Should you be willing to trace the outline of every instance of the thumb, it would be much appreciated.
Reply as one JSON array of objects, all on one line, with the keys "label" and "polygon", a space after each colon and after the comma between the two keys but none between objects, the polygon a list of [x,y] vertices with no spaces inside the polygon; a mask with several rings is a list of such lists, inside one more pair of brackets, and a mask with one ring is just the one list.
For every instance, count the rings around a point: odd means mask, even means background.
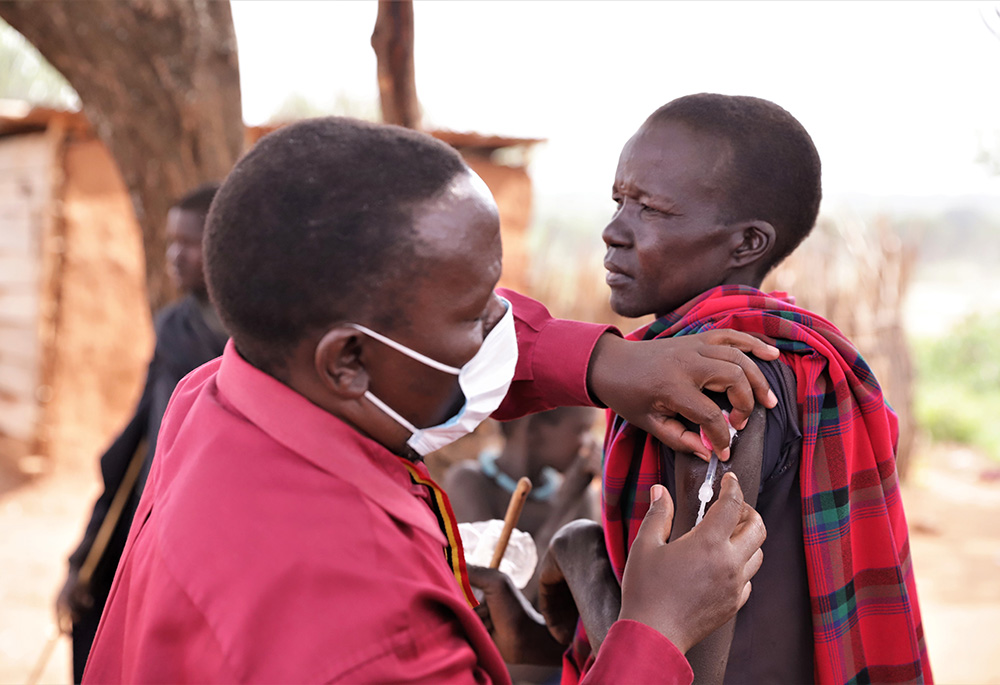
[{"label": "thumb", "polygon": [[736,474],[731,471],[725,473],[721,480],[720,493],[717,501],[710,506],[701,524],[703,534],[716,536],[719,540],[729,540],[743,517],[744,507],[744,497]]},{"label": "thumb", "polygon": [[503,587],[506,582],[506,578],[504,574],[498,570],[469,564],[467,567],[468,578],[471,586],[480,590],[487,594],[495,594]]},{"label": "thumb", "polygon": [[656,484],[651,487],[650,492],[651,503],[641,524],[634,544],[639,544],[645,546],[659,546],[665,543],[669,538],[672,527],[674,508],[673,502],[666,489],[663,485]]}]

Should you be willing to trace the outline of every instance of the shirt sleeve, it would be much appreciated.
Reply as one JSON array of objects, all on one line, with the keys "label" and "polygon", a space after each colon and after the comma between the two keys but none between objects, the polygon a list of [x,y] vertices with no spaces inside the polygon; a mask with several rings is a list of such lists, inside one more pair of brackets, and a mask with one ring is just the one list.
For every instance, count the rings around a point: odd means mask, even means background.
[{"label": "shirt sleeve", "polygon": [[[163,559],[153,546],[140,544],[127,547],[85,667],[83,683],[190,682],[233,682],[239,680],[229,667],[215,632],[187,593],[174,579]],[[154,534],[140,526],[136,536]]]},{"label": "shirt sleeve", "polygon": [[690,685],[693,681],[693,673],[685,657],[670,640],[654,629],[640,622],[629,620],[618,620],[612,625],[596,659],[584,675],[582,685],[600,685],[606,683],[641,683],[671,685]]},{"label": "shirt sleeve", "polygon": [[562,406],[595,406],[596,402],[590,395],[587,388],[587,372],[591,356],[598,339],[606,332],[621,334],[612,326],[554,318],[542,304],[515,291],[501,289],[497,292],[512,303],[518,342],[519,356],[514,378],[505,400],[492,417],[499,420],[508,420]]}]

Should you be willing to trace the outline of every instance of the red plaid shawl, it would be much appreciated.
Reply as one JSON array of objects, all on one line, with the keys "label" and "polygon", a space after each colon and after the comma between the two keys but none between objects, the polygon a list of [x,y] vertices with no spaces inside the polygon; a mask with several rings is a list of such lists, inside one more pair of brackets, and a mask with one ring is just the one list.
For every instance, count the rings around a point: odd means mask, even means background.
[{"label": "red plaid shawl", "polygon": [[[773,342],[781,351],[781,360],[795,372],[803,438],[800,476],[806,557],[813,618],[817,682],[824,684],[902,682],[932,682],[919,611],[895,463],[898,423],[869,367],[851,343],[829,322],[796,306],[782,292],[770,295],[746,286],[720,286],[701,295],[678,310],[630,334],[629,339],[648,339],[690,334],[717,328],[729,328],[754,334]],[[650,485],[665,482],[660,471],[659,442],[610,413],[604,471],[604,527],[609,554],[620,580],[628,551],[647,509]]]}]

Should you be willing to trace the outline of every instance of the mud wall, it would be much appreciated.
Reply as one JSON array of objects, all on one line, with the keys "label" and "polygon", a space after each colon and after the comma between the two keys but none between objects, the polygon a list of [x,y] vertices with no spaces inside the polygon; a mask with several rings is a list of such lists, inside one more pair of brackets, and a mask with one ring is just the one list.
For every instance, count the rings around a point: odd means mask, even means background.
[{"label": "mud wall", "polygon": [[62,155],[63,180],[54,231],[53,251],[61,252],[55,286],[48,295],[56,312],[54,337],[47,355],[48,389],[41,434],[44,451],[57,466],[92,469],[101,451],[125,424],[141,391],[153,344],[151,317],[145,295],[143,256],[140,231],[126,190],[113,160],[99,141],[85,138],[66,142]]}]

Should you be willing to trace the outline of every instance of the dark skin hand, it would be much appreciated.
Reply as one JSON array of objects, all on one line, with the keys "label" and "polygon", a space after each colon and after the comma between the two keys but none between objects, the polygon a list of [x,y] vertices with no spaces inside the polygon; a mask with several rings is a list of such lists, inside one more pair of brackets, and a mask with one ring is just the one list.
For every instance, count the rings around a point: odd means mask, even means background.
[{"label": "dark skin hand", "polygon": [[[750,580],[762,563],[761,545],[767,535],[760,516],[744,502],[736,476],[730,473],[723,478],[719,500],[710,509],[701,525],[668,546],[673,514],[672,501],[663,486],[655,485],[650,492],[652,501],[632,547],[623,578],[619,618],[639,621],[657,630],[684,652],[731,618],[746,601],[751,589]],[[539,658],[561,651],[555,638],[543,641],[539,629],[542,625],[513,586],[496,577],[498,572],[470,568],[470,581],[485,592],[482,609],[477,609],[506,660],[515,663],[515,659]],[[549,583],[542,587],[542,606],[551,611],[559,640],[568,640],[573,634],[567,630],[570,609],[566,603],[568,589],[550,573]],[[588,606],[588,601],[576,601],[577,605]],[[607,634],[592,635],[587,633],[602,640]],[[546,595],[554,599],[547,606]],[[555,660],[532,663],[559,663]]]},{"label": "dark skin hand", "polygon": [[593,396],[632,424],[652,435],[676,451],[695,454],[708,462],[711,454],[701,442],[698,433],[687,429],[676,417],[681,416],[702,427],[723,462],[729,459],[729,432],[721,409],[701,391],[708,390],[726,393],[733,407],[730,417],[733,426],[741,430],[757,402],[773,409],[777,400],[759,369],[745,354],[751,354],[762,360],[775,360],[780,353],[776,348],[753,336],[729,330],[716,330],[695,335],[646,341],[628,341],[609,333],[602,335],[595,346],[587,376],[588,388]]},{"label": "dark skin hand", "polygon": [[76,571],[71,569],[66,581],[56,600],[56,606],[57,622],[62,633],[69,635],[72,631],[72,623],[78,620],[83,612],[93,607],[93,600],[86,588],[80,582]]},{"label": "dark skin hand", "polygon": [[559,666],[565,648],[552,637],[541,615],[533,609],[525,597],[513,584],[508,576],[498,570],[475,566],[468,566],[470,585],[484,592],[480,604],[475,610],[483,622],[505,661],[511,664],[528,664],[550,666]]},{"label": "dark skin hand", "polygon": [[[735,615],[748,599],[751,591],[751,579],[759,569],[763,559],[761,547],[766,537],[766,530],[758,513],[745,502],[736,476],[728,472],[722,480],[720,497],[706,514],[701,524],[668,545],[673,513],[671,499],[663,485],[653,486],[652,503],[629,554],[622,582],[622,607],[620,618],[630,618],[651,626],[670,639],[683,653]],[[646,528],[653,529],[644,535]]]}]

